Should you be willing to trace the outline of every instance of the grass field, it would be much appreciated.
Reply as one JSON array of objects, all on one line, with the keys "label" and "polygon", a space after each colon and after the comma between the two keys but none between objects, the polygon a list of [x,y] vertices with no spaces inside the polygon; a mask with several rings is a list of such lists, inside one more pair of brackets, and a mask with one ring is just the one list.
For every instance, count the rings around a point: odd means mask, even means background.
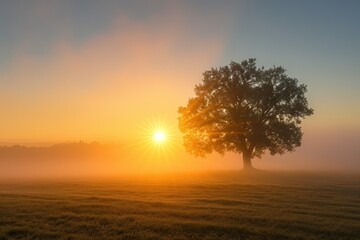
[{"label": "grass field", "polygon": [[219,172],[217,173],[137,177],[100,180],[93,179],[72,181],[68,180],[28,182],[16,182],[4,181],[0,182],[0,239],[181,239],[360,239],[360,174],[317,174],[313,173],[259,172],[251,174],[240,172]]}]

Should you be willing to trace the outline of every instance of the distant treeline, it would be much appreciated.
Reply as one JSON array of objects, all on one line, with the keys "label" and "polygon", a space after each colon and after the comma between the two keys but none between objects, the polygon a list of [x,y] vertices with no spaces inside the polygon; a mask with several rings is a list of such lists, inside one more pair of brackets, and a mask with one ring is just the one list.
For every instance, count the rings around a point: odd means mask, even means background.
[{"label": "distant treeline", "polygon": [[125,149],[122,144],[102,144],[96,142],[88,143],[80,141],[79,142],[55,144],[50,146],[24,146],[20,145],[6,146],[0,146],[0,179],[15,178],[50,177],[70,177],[108,175],[117,175],[134,167],[130,166],[133,162],[128,160],[126,153],[128,148]]},{"label": "distant treeline", "polygon": [[120,145],[114,144],[101,144],[96,142],[88,143],[81,141],[80,142],[66,143],[55,144],[50,146],[31,146],[31,147],[19,145],[7,146],[0,146],[0,159],[14,159],[42,158],[46,158],[83,157],[94,157],[116,155],[121,149]]}]

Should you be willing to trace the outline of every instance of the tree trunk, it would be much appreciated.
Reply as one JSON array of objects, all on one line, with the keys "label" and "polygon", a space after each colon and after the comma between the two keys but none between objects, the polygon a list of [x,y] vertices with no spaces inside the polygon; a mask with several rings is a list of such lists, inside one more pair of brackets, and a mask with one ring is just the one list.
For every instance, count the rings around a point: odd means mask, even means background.
[{"label": "tree trunk", "polygon": [[246,170],[251,170],[253,169],[251,161],[251,154],[250,154],[247,152],[243,152],[243,169]]}]

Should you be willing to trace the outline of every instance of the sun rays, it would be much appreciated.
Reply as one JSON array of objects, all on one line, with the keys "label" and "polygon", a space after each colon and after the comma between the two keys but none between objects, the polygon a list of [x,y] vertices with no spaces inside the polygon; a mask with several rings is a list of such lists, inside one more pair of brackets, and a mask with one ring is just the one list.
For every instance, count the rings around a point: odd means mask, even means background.
[{"label": "sun rays", "polygon": [[171,123],[167,118],[153,117],[143,122],[138,124],[135,135],[139,137],[136,138],[135,146],[134,146],[138,154],[142,155],[142,160],[148,165],[157,168],[163,164],[165,165],[171,161],[175,161],[176,156],[181,148],[181,135],[178,131],[176,125]]}]

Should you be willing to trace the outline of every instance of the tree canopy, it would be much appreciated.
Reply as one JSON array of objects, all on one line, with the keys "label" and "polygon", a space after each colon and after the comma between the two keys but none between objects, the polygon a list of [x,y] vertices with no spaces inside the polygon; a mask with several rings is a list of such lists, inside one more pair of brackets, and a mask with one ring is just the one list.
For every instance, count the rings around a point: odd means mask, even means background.
[{"label": "tree canopy", "polygon": [[244,168],[252,168],[251,159],[255,157],[259,157],[267,150],[272,154],[282,154],[288,151],[292,151],[301,144],[302,137],[301,124],[302,119],[313,114],[313,109],[309,108],[305,94],[307,90],[307,85],[299,84],[297,79],[287,76],[286,71],[283,67],[273,67],[268,69],[256,67],[256,59],[248,59],[240,63],[232,62],[226,66],[209,70],[204,72],[202,82],[194,87],[195,96],[189,99],[187,105],[179,108],[179,129],[183,134],[184,146],[188,152],[197,156],[203,156],[214,151],[223,154],[229,150],[243,155]]}]

